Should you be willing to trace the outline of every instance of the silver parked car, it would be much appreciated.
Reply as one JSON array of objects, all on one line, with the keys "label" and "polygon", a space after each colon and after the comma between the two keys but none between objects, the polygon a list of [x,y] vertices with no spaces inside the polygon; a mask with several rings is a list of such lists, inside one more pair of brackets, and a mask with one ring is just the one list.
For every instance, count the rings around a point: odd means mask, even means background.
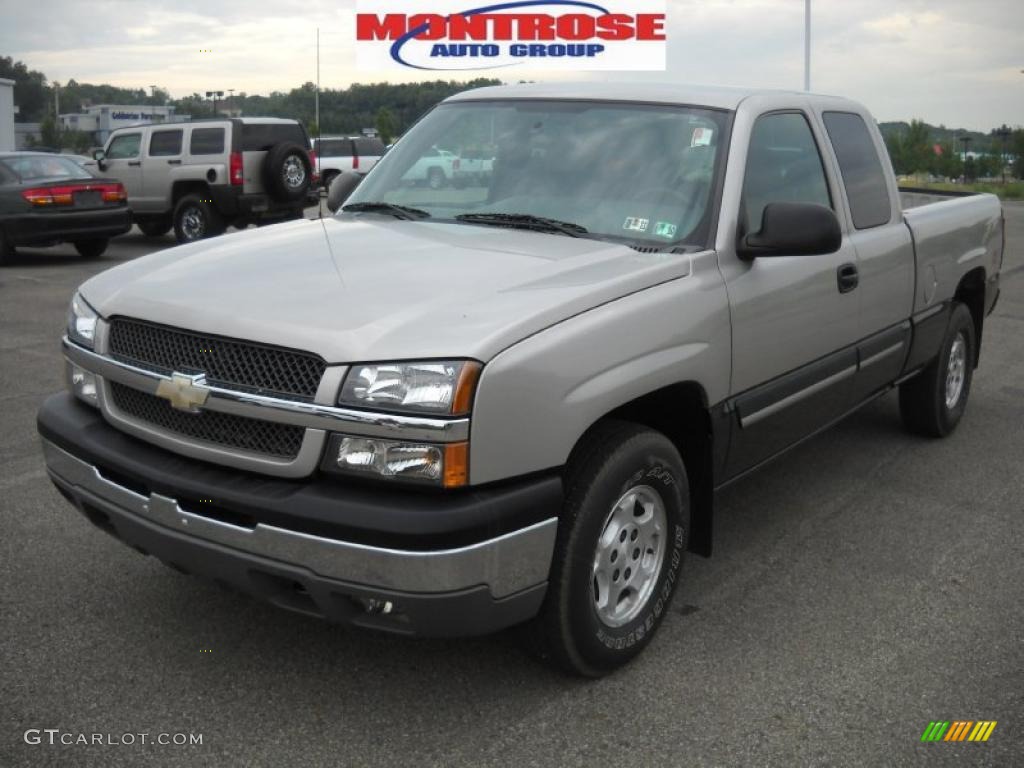
[{"label": "silver parked car", "polygon": [[[101,529],[177,568],[228,583],[302,614],[409,635],[477,634],[524,622],[536,651],[565,670],[596,677],[629,661],[646,647],[669,611],[688,550],[710,555],[715,492],[895,387],[904,422],[915,434],[949,436],[964,416],[988,316],[997,298],[1004,245],[999,199],[979,194],[904,210],[880,133],[865,107],[844,99],[798,93],[595,82],[534,84],[473,90],[451,97],[420,120],[365,178],[342,173],[328,191],[334,217],[234,235],[229,242],[166,250],[103,272],[84,283],[74,297],[63,345],[70,389],[45,401],[37,417],[49,474],[66,497]],[[410,185],[403,180],[445,141],[454,146],[494,144],[493,168],[472,187]]]},{"label": "silver parked car", "polygon": [[305,130],[296,120],[244,117],[125,127],[112,132],[103,150],[94,153],[100,171],[121,181],[127,190],[136,223],[147,236],[160,236],[173,229],[179,242],[190,242],[222,233],[230,224],[243,229],[247,224],[301,217],[316,175]]}]

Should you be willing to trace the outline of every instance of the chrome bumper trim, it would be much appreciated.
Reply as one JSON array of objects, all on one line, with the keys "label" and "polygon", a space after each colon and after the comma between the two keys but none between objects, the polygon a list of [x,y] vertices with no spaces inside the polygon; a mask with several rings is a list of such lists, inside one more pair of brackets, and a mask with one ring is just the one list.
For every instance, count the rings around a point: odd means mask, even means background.
[{"label": "chrome bumper trim", "polygon": [[76,457],[44,438],[43,451],[51,478],[78,499],[84,498],[115,517],[119,515],[132,516],[196,539],[299,566],[326,578],[373,587],[423,593],[448,592],[486,584],[496,600],[547,581],[555,540],[558,518],[552,518],[504,535],[466,547],[426,552],[379,548],[306,534],[260,523],[253,528],[236,526],[183,510],[173,498],[154,493],[147,497],[104,478],[96,467]]},{"label": "chrome bumper trim", "polygon": [[[327,431],[343,432],[363,436],[441,442],[462,442],[469,439],[469,422],[468,418],[446,419],[377,413],[313,403],[293,401],[210,386],[208,398],[202,409],[245,417]],[[117,382],[153,395],[162,381],[171,381],[169,377],[126,364],[76,345],[65,336],[62,342],[64,355],[69,361],[109,381]]]}]

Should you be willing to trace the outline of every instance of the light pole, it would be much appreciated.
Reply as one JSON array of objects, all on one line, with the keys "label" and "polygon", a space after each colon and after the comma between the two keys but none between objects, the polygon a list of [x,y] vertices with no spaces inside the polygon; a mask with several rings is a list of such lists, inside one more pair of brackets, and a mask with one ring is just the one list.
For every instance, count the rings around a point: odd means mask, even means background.
[{"label": "light pole", "polygon": [[811,0],[805,0],[805,29],[804,74],[804,91],[810,91],[810,73],[811,51]]},{"label": "light pole", "polygon": [[218,116],[217,115],[217,98],[223,98],[224,94],[224,91],[206,91],[206,97],[213,100],[213,107],[214,117]]}]

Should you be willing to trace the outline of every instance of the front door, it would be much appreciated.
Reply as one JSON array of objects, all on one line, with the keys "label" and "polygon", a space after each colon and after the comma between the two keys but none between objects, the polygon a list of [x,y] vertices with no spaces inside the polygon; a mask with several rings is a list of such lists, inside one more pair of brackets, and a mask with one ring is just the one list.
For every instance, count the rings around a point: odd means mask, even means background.
[{"label": "front door", "polygon": [[[733,338],[733,368],[730,404],[735,418],[724,480],[753,467],[842,415],[851,406],[852,386],[857,367],[855,342],[858,338],[859,304],[856,289],[840,282],[839,275],[856,264],[856,255],[845,232],[840,250],[828,255],[764,257],[734,264],[724,271],[730,300]],[[753,125],[741,200],[739,237],[759,229],[765,205],[775,202],[804,202],[821,204],[839,211],[841,198],[827,176],[819,147],[822,143],[807,117],[799,110],[762,114]]]},{"label": "front door", "polygon": [[137,202],[141,202],[143,197],[143,177],[141,161],[142,132],[120,133],[111,140],[105,151],[106,157],[105,168],[99,171],[101,175],[118,179],[124,186],[127,193],[129,206],[138,211]]}]

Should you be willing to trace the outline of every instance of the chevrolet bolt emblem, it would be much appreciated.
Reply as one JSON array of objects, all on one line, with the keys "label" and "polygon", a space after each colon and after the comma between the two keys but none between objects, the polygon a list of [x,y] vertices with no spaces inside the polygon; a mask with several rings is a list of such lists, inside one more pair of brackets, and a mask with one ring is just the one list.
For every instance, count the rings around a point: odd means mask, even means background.
[{"label": "chevrolet bolt emblem", "polygon": [[156,391],[155,395],[169,401],[171,406],[176,409],[192,413],[198,413],[201,406],[205,404],[208,398],[210,390],[205,383],[205,373],[191,376],[175,372],[170,379],[161,380]]}]

